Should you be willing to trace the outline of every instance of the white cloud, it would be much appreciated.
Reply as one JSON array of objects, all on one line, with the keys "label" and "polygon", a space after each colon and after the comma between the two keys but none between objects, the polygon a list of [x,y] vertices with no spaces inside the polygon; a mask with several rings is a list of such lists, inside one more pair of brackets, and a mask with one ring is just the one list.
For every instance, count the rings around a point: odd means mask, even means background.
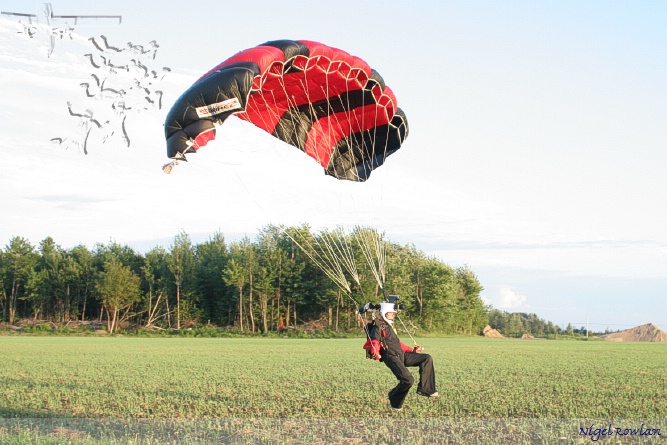
[{"label": "white cloud", "polygon": [[493,306],[499,309],[515,309],[523,307],[528,307],[526,306],[527,296],[517,293],[514,289],[506,286],[501,286],[498,295],[495,296],[491,302]]}]

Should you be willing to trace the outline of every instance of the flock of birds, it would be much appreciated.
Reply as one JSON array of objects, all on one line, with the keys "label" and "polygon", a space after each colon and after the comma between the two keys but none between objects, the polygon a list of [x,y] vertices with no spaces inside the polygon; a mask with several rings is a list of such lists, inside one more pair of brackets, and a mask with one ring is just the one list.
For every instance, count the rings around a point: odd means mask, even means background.
[{"label": "flock of birds", "polygon": [[[127,127],[128,116],[154,109],[161,110],[163,93],[158,85],[171,70],[169,67],[154,68],[159,45],[154,39],[146,45],[137,44],[130,42],[123,46],[114,46],[105,35],[88,38],[92,49],[84,55],[92,69],[89,81],[79,83],[83,94],[82,100],[67,101],[68,115],[77,119],[77,131],[66,136],[52,138],[51,141],[66,148],[78,147],[87,155],[89,146],[100,142],[105,143],[111,138],[120,137],[126,146],[130,147],[130,138]],[[39,34],[49,34],[48,58],[52,56],[57,41],[68,37],[71,41],[74,28],[68,25],[61,27],[54,26],[54,19],[74,18],[76,24],[77,18],[118,19],[119,25],[123,19],[119,16],[54,16],[51,4],[47,3],[45,7],[46,25],[40,25],[36,14],[1,11],[1,15],[19,19],[22,30],[17,32],[32,39]]]},{"label": "flock of birds", "polygon": [[[101,130],[98,140],[102,143],[118,135],[128,148],[131,144],[127,126],[127,118],[134,113],[139,113],[152,109],[162,109],[162,101],[163,91],[155,87],[172,70],[166,66],[156,70],[150,66],[156,58],[158,43],[154,40],[146,46],[128,42],[126,47],[113,46],[105,35],[88,38],[95,50],[84,54],[93,70],[90,76],[90,81],[80,83],[86,102],[84,111],[75,111],[71,101],[67,102],[69,115],[78,119],[78,126],[81,130],[76,138],[56,137],[50,140],[58,144],[66,143],[80,147],[86,155],[91,141],[91,132]],[[92,103],[95,108],[85,107]]]}]

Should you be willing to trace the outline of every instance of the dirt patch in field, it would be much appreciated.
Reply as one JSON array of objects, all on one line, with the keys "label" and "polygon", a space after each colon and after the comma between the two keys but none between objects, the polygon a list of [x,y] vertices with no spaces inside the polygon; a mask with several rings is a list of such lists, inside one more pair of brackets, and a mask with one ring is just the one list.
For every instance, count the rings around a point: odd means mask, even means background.
[{"label": "dirt patch in field", "polygon": [[657,326],[651,323],[610,334],[604,335],[602,337],[609,341],[626,342],[637,342],[641,341],[652,342],[667,342],[667,333],[662,330]]},{"label": "dirt patch in field", "polygon": [[88,435],[80,431],[74,430],[59,426],[54,428],[52,433],[55,437],[67,439],[69,440],[68,443],[71,443],[71,440],[82,440],[88,438]]}]

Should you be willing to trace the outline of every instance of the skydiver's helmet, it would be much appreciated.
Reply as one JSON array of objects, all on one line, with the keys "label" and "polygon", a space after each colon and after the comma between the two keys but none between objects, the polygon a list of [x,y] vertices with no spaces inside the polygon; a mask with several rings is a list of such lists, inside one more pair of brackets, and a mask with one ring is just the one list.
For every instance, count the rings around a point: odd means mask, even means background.
[{"label": "skydiver's helmet", "polygon": [[390,312],[396,313],[395,303],[384,302],[380,302],[380,314],[383,320],[387,323],[391,325],[393,324],[393,320],[387,319],[386,314]]}]

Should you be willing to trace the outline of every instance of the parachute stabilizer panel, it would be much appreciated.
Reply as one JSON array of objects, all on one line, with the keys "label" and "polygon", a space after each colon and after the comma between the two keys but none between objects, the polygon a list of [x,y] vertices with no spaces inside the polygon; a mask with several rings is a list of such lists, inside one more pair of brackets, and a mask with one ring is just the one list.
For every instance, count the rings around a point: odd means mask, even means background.
[{"label": "parachute stabilizer panel", "polygon": [[166,118],[165,129],[168,157],[176,158],[197,150],[215,137],[215,128],[232,114],[252,123],[277,138],[300,149],[317,161],[329,176],[352,181],[366,181],[372,170],[383,164],[386,158],[400,148],[408,134],[407,117],[399,108],[393,92],[384,83],[383,78],[361,59],[341,50],[311,41],[276,40],[237,53],[205,74],[176,101]]}]

